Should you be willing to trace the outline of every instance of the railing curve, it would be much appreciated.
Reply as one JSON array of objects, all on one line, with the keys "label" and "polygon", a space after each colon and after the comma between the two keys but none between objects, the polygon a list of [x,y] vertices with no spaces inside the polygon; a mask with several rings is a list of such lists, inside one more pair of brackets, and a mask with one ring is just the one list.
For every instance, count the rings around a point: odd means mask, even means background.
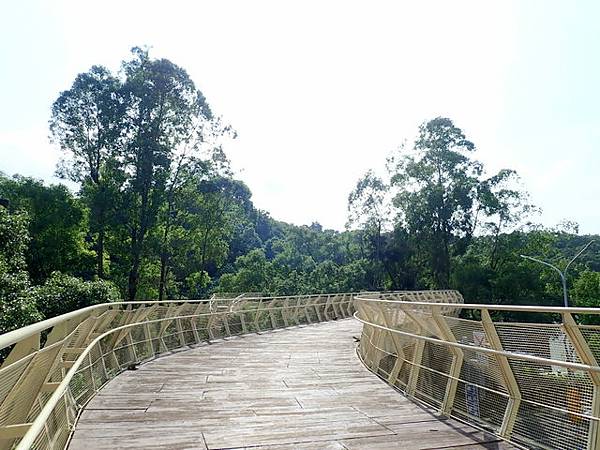
[{"label": "railing curve", "polygon": [[79,412],[103,385],[127,368],[181,348],[191,347],[215,339],[297,325],[350,317],[354,311],[352,300],[356,293],[276,297],[242,297],[223,299],[149,302],[110,303],[93,306],[34,324],[0,336],[0,349],[6,356],[0,369],[0,449],[61,449],[65,447]]},{"label": "railing curve", "polygon": [[[600,319],[600,309],[460,304],[460,294],[445,292],[409,296],[396,294],[360,295],[355,298],[355,317],[364,324],[358,354],[365,365],[384,380],[410,397],[437,408],[441,414],[454,417],[491,432],[520,446],[532,448],[576,450],[583,449],[600,449],[600,351],[600,325],[584,325],[594,316]],[[517,313],[524,319],[519,322],[508,322],[500,319],[505,312]]]}]

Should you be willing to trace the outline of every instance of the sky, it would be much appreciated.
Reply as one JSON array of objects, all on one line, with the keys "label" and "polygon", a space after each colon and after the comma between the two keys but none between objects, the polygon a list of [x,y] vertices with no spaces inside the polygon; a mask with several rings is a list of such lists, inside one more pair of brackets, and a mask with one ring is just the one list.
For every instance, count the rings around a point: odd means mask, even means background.
[{"label": "sky", "polygon": [[359,177],[371,168],[382,172],[386,157],[406,139],[410,143],[420,123],[438,116],[450,117],[478,147],[475,155],[491,173],[505,167],[517,170],[534,203],[544,211],[534,219],[550,227],[565,219],[578,221],[581,233],[600,233],[598,202],[600,195],[600,57],[600,2],[590,1],[361,1],[112,1],[1,1],[0,78],[0,171],[10,175],[17,173],[55,182],[54,169],[61,152],[47,140],[51,105],[60,92],[69,88],[77,74],[99,63],[116,71],[133,46],[151,46],[153,57],[164,57],[185,68],[217,114],[237,131],[239,137],[224,146],[238,177],[250,187],[256,207],[269,211],[274,218],[298,224],[321,223],[324,227],[342,230],[347,218],[347,198]]}]

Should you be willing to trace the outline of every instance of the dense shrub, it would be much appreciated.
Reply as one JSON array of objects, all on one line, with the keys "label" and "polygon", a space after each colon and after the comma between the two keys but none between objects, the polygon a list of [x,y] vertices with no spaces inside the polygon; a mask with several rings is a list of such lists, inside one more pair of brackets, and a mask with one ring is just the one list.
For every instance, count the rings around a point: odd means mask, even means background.
[{"label": "dense shrub", "polygon": [[54,272],[46,281],[43,285],[37,286],[30,290],[30,296],[34,298],[39,310],[47,318],[63,314],[78,309],[97,304],[118,301],[120,298],[119,292],[115,286],[110,282],[102,280],[98,281],[84,281],[78,278],[58,272]]},{"label": "dense shrub", "polygon": [[25,253],[29,241],[27,229],[28,221],[27,215],[22,213],[11,214],[0,206],[0,334],[24,326],[41,319],[35,303],[29,295],[30,280],[26,270]]}]

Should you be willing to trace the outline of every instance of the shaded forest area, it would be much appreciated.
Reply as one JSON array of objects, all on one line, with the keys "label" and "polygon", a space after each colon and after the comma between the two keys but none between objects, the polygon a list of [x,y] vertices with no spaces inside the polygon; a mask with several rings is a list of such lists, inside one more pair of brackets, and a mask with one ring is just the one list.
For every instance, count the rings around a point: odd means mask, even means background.
[{"label": "shaded forest area", "polygon": [[[116,300],[204,298],[213,293],[256,292],[271,295],[344,292],[366,290],[458,289],[471,303],[562,305],[562,291],[556,272],[518,256],[524,253],[563,265],[594,237],[579,235],[576,223],[566,221],[550,229],[535,224],[536,207],[530,204],[516,172],[506,169],[490,175],[475,157],[476,147],[450,119],[438,117],[422,124],[414,142],[400,146],[387,162],[387,173],[382,177],[368,170],[348,197],[348,228],[343,232],[324,229],[317,223],[301,227],[278,221],[254,207],[248,187],[234,177],[222,148],[223,140],[235,138],[235,131],[213,114],[205,98],[182,68],[165,59],[152,59],[147,50],[136,48],[117,74],[97,65],[77,76],[71,88],[61,93],[52,106],[49,135],[65,154],[56,174],[80,187],[76,194],[63,185],[48,185],[29,177],[0,175],[0,198],[9,201],[0,207],[0,333],[88,305]],[[573,305],[597,306],[600,301],[600,237],[570,270],[569,283]]]}]

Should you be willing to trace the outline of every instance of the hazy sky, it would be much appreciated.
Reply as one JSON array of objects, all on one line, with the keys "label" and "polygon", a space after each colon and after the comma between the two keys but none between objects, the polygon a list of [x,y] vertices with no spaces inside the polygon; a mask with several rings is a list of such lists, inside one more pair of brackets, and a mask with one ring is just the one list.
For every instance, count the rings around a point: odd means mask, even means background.
[{"label": "hazy sky", "polygon": [[0,26],[0,171],[40,177],[51,181],[58,153],[47,141],[50,106],[61,91],[69,88],[76,74],[97,63],[116,69],[133,45],[150,45],[154,57],[166,57],[187,70],[215,111],[236,129],[240,137],[225,148],[240,178],[250,186],[256,206],[269,211],[275,218],[303,225],[315,221],[340,230],[345,222],[347,197],[360,175],[370,168],[382,169],[385,157],[405,139],[413,136],[419,123],[440,115],[452,118],[478,147],[477,157],[491,169],[514,168],[520,173],[534,203],[544,209],[539,221],[552,226],[565,217],[580,222],[582,232],[600,233],[600,217],[598,213],[600,154],[600,1],[449,2],[253,1],[101,1],[3,1]]}]

